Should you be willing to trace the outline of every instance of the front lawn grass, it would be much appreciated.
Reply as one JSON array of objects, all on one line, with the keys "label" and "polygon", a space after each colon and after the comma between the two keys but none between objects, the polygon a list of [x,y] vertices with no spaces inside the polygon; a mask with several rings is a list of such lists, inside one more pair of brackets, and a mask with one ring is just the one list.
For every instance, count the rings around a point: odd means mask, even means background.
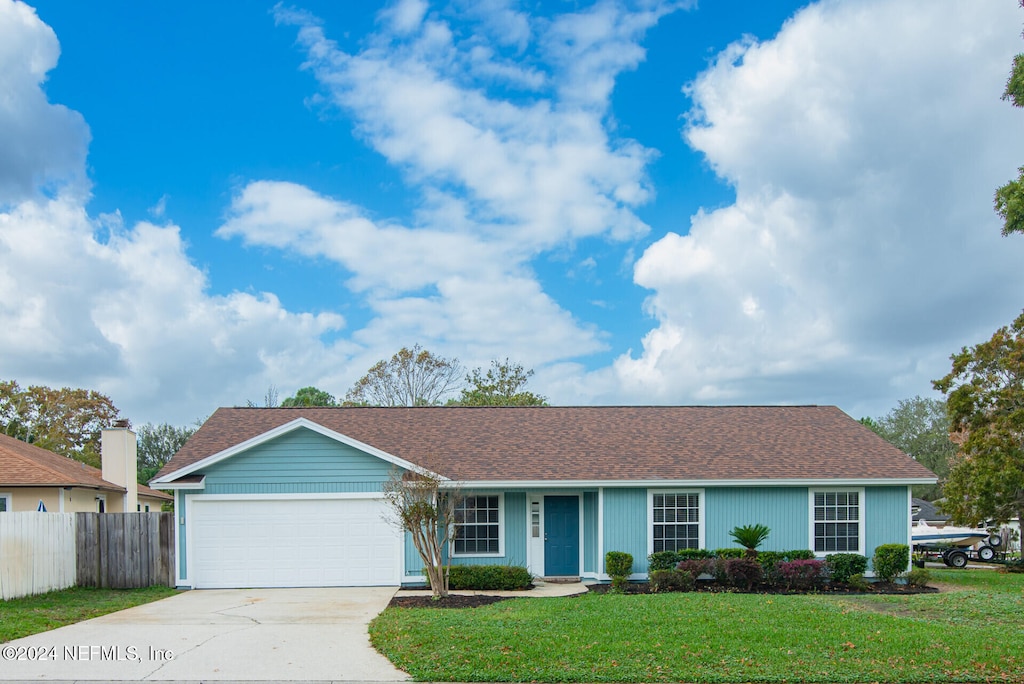
[{"label": "front lawn grass", "polygon": [[[1018,646],[1024,633],[1020,591],[1013,579],[998,588],[933,595],[851,597],[735,594],[587,595],[566,598],[516,599],[469,610],[388,609],[371,624],[371,640],[376,648],[419,681],[659,682],[664,681],[744,682],[748,681],[843,682],[1020,681],[1024,663]],[[988,593],[993,598],[974,607],[970,602]]]},{"label": "front lawn grass", "polygon": [[42,632],[164,598],[177,593],[176,589],[168,587],[152,587],[140,589],[101,589],[77,587],[39,595],[0,601],[0,643]]}]

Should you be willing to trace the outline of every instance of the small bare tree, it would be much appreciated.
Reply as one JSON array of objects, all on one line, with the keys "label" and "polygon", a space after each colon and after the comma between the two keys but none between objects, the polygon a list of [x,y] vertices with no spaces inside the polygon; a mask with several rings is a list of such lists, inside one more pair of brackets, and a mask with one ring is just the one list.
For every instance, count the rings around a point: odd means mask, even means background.
[{"label": "small bare tree", "polygon": [[455,510],[459,497],[457,489],[441,488],[442,478],[432,473],[401,471],[394,469],[383,487],[385,499],[394,514],[393,523],[401,529],[410,533],[413,544],[421,558],[434,599],[448,597],[448,573],[445,565],[443,551],[454,535],[456,522]]}]

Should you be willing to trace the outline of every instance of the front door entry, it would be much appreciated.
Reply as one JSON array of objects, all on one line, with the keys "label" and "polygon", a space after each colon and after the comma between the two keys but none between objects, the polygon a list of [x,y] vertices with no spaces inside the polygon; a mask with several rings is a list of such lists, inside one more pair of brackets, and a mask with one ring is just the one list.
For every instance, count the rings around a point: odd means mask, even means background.
[{"label": "front door entry", "polygon": [[579,496],[544,496],[544,574],[549,577],[566,576],[579,576]]}]

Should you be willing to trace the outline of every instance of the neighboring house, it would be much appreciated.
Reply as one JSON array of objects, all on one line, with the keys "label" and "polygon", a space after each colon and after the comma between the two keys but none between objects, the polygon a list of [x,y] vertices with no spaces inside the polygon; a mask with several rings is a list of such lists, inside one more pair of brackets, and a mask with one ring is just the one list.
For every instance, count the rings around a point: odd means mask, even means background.
[{"label": "neighboring house", "polygon": [[914,522],[923,522],[933,526],[945,526],[949,521],[951,516],[939,512],[935,504],[926,500],[914,497],[912,500],[911,509]]},{"label": "neighboring house", "polygon": [[102,470],[7,436],[0,434],[0,513],[10,511],[89,512],[159,511],[164,503],[174,500],[170,495],[136,483],[136,451],[135,434],[126,428],[113,428],[102,432]]},{"label": "neighboring house", "polygon": [[761,523],[772,529],[764,549],[813,549],[820,555],[841,550],[870,556],[878,544],[910,542],[912,485],[935,483],[935,475],[835,407],[270,408],[223,408],[216,411],[149,484],[175,490],[180,587],[343,586],[423,583],[420,560],[408,538],[387,522],[381,486],[395,470],[424,469],[443,476],[463,494],[459,530],[449,549],[452,563],[526,565],[535,576],[604,579],[603,560],[607,550],[632,553],[636,578],[645,577],[651,551],[734,546],[728,534],[734,526]]}]

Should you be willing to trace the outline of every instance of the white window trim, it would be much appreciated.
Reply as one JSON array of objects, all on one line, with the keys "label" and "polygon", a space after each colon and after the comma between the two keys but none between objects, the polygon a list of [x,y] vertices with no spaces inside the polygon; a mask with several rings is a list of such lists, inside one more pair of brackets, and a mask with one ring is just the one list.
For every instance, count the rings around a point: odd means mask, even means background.
[{"label": "white window trim", "polygon": [[96,503],[96,512],[99,512],[99,507],[98,502],[103,501],[103,512],[108,512],[107,501],[107,497],[103,494],[99,494],[101,495],[96,495],[94,501],[98,503]]},{"label": "white window trim", "polygon": [[866,507],[865,489],[861,487],[814,487],[808,489],[809,549],[815,550],[815,539],[814,498],[816,493],[847,492],[858,492],[859,511],[858,526],[858,551],[837,551],[833,552],[825,551],[820,552],[814,551],[816,557],[824,557],[832,553],[856,553],[862,555],[866,555],[865,531]]},{"label": "white window trim", "polygon": [[690,488],[673,488],[671,489],[648,489],[647,516],[648,555],[654,552],[654,522],[653,517],[654,495],[659,494],[698,494],[698,549],[706,549],[706,538],[705,534],[706,522],[706,502],[705,491],[702,487],[698,489]]},{"label": "white window trim", "polygon": [[455,553],[455,538],[450,539],[448,552],[450,558],[499,558],[505,556],[505,522],[504,493],[470,492],[465,492],[460,495],[464,497],[488,496],[498,496],[498,553]]},{"label": "white window trim", "polygon": [[0,499],[4,499],[6,506],[5,504],[4,512],[13,512],[13,495],[9,492],[0,492]]}]

